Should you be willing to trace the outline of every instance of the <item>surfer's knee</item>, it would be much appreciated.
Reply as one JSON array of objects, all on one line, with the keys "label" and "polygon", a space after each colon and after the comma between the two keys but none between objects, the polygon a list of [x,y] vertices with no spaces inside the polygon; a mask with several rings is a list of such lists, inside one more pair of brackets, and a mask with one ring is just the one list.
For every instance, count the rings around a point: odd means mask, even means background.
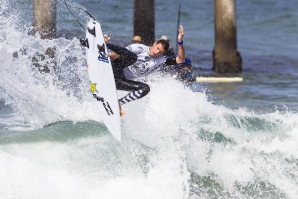
[{"label": "surfer's knee", "polygon": [[148,84],[144,84],[144,82],[141,86],[140,84],[140,89],[142,92],[141,93],[141,97],[143,97],[147,95],[150,91],[150,88]]}]

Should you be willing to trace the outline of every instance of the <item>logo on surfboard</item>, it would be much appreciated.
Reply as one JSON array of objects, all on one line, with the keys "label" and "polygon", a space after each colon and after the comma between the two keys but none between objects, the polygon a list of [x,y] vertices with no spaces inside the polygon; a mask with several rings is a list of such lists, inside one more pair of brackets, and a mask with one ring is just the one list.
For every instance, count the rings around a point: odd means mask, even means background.
[{"label": "logo on surfboard", "polygon": [[104,102],[102,103],[108,115],[114,114],[108,102]]},{"label": "logo on surfboard", "polygon": [[108,56],[106,52],[105,51],[106,47],[105,49],[105,45],[104,43],[101,45],[97,44],[98,52],[99,53],[98,60],[101,61],[108,63],[109,63],[108,58]]},{"label": "logo on surfboard", "polygon": [[92,83],[90,80],[90,87],[93,94],[93,97],[98,101],[102,102],[103,106],[105,109],[108,115],[114,114],[113,111],[110,106],[108,102],[103,99],[105,98],[98,96],[98,95],[93,92],[95,92],[99,93],[96,88],[97,83]]},{"label": "logo on surfboard", "polygon": [[97,89],[96,88],[97,83],[92,83],[91,80],[89,86],[90,84],[90,88],[92,92],[92,93],[97,92],[98,93]]}]

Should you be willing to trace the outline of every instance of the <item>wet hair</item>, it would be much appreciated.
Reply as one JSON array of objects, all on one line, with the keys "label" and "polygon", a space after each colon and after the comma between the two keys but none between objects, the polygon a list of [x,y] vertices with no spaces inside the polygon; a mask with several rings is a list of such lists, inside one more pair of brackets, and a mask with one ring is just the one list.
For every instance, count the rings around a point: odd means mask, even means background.
[{"label": "wet hair", "polygon": [[169,42],[163,39],[159,40],[155,43],[160,44],[158,43],[162,44],[163,47],[166,52],[169,48]]}]

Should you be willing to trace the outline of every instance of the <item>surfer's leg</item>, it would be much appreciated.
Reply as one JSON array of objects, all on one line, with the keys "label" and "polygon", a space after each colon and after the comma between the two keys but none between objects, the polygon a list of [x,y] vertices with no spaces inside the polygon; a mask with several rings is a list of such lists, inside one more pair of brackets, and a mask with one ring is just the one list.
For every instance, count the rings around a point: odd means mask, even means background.
[{"label": "surfer's leg", "polygon": [[117,69],[122,69],[130,65],[131,65],[137,61],[137,55],[134,53],[123,47],[119,46],[109,43],[107,43],[107,47],[111,50],[120,55],[120,57],[116,59],[115,58],[114,65],[116,65]]},{"label": "surfer's leg", "polygon": [[125,114],[124,110],[123,110],[121,105],[119,101],[119,107],[120,115],[121,117],[125,116]]},{"label": "surfer's leg", "polygon": [[116,86],[117,90],[119,90],[132,91],[124,97],[118,100],[121,105],[125,104],[131,101],[139,99],[145,96],[150,92],[150,86],[144,83],[131,80],[129,80],[122,78],[124,79],[120,79],[116,80]]}]

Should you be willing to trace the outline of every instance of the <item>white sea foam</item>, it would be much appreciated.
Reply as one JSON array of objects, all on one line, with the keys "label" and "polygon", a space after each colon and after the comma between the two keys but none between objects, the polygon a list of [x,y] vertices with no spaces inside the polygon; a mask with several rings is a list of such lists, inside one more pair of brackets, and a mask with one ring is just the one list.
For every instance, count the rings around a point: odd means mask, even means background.
[{"label": "white sea foam", "polygon": [[[100,194],[104,198],[197,198],[188,190],[197,188],[197,192],[204,198],[209,198],[208,191],[214,189],[214,197],[229,193],[232,198],[241,198],[245,196],[259,196],[267,191],[278,194],[283,193],[285,197],[293,198],[298,194],[294,191],[297,183],[291,176],[298,176],[294,163],[298,156],[295,145],[297,141],[297,115],[290,114],[286,115],[275,113],[259,115],[243,110],[231,110],[221,106],[217,106],[208,101],[204,93],[194,93],[175,80],[165,79],[159,82],[150,82],[151,88],[150,94],[144,98],[124,105],[127,115],[122,121],[123,140],[120,144],[108,133],[98,138],[83,138],[62,142],[45,141],[34,143],[1,145],[1,161],[2,174],[6,180],[0,185],[8,187],[2,194],[8,197],[18,189],[24,198],[36,197],[47,198],[80,198],[84,197],[95,198]],[[204,181],[197,180],[197,185],[190,181],[191,172],[202,178],[205,177],[218,183],[215,188],[204,185]],[[261,120],[260,124],[271,128],[253,128],[245,127],[249,118]],[[235,183],[243,187],[250,186],[252,193],[246,195],[236,188]],[[235,123],[231,123],[229,116],[235,117]],[[262,186],[262,182],[267,183],[267,188]],[[169,89],[169,85],[175,89]],[[206,136],[202,136],[205,130]]]}]

